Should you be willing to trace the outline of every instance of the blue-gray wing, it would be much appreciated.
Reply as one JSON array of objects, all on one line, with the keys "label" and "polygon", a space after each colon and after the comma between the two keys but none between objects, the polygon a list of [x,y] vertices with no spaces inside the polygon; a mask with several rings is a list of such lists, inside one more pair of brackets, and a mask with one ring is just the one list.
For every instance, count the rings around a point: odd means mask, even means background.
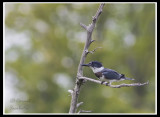
[{"label": "blue-gray wing", "polygon": [[121,75],[115,71],[110,69],[104,69],[102,73],[103,76],[104,74],[105,78],[109,79],[107,80],[111,80],[118,79],[116,80],[120,79],[120,77]]}]

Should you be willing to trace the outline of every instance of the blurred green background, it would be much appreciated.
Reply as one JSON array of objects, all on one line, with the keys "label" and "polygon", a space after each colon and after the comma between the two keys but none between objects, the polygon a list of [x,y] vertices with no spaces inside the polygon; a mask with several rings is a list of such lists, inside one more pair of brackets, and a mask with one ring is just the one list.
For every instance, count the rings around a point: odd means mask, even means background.
[{"label": "blurred green background", "polygon": [[[93,4],[71,3],[55,3],[6,3],[5,6],[5,113],[68,113],[70,105],[71,97],[67,90],[73,89],[75,83],[75,79],[79,62],[86,38],[86,31],[78,24],[81,22],[87,25],[92,22],[92,17],[96,12],[99,6],[98,2]],[[93,32],[93,37],[96,41],[90,46],[89,50],[92,50],[97,47],[102,47],[93,54],[87,55],[86,63],[95,60],[102,62],[105,67],[113,69],[130,77],[136,79],[135,81],[124,81],[112,84],[139,82],[145,82],[149,80],[149,85],[138,87],[120,88],[116,89],[96,84],[89,81],[82,86],[79,98],[79,100],[85,103],[78,108],[85,110],[92,110],[93,113],[155,113],[155,4],[153,3],[140,4],[134,3],[106,3],[106,4]],[[84,68],[84,76],[85,76],[97,79],[89,68]]]}]

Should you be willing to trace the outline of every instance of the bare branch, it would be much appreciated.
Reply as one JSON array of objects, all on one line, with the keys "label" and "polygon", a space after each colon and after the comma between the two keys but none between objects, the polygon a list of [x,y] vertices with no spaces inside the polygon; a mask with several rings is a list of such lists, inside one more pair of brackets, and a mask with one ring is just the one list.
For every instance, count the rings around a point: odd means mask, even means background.
[{"label": "bare branch", "polygon": [[81,110],[81,108],[78,113],[83,113],[81,112],[86,113],[93,112],[91,111]]},{"label": "bare branch", "polygon": [[149,81],[148,81],[144,83],[139,83],[125,84],[125,83],[118,85],[108,85],[109,87],[116,88],[126,87],[130,87],[137,86],[135,87],[146,85],[150,84],[149,83]]},{"label": "bare branch", "polygon": [[[96,80],[92,78],[84,77],[79,77],[79,79],[84,79],[88,81],[90,81],[96,83],[101,84],[101,81],[100,80]],[[106,82],[102,83],[104,84],[108,83]]]},{"label": "bare branch", "polygon": [[95,41],[97,40],[91,40],[90,44]]},{"label": "bare branch", "polygon": [[86,30],[87,30],[87,26],[85,24],[81,23],[80,22],[81,27],[85,29]]},{"label": "bare branch", "polygon": [[105,4],[106,3],[102,3],[96,13],[95,16],[92,17],[93,19],[92,18],[93,22],[97,22],[96,21],[101,13],[102,13],[102,10]]},{"label": "bare branch", "polygon": [[84,103],[82,102],[81,102],[77,104],[77,108]]},{"label": "bare branch", "polygon": [[77,105],[78,99],[79,94],[81,85],[84,83],[84,79],[79,79],[79,77],[83,76],[83,70],[81,65],[84,64],[85,60],[87,55],[86,52],[88,49],[91,43],[95,41],[93,40],[92,39],[92,33],[95,27],[96,22],[102,11],[103,6],[104,8],[104,3],[102,3],[99,7],[99,8],[96,13],[92,20],[92,23],[87,26],[85,24],[81,23],[80,24],[87,32],[87,37],[85,45],[81,56],[80,63],[79,62],[77,73],[76,84],[73,90],[71,102],[70,107],[69,113],[75,113],[77,109]]},{"label": "bare branch", "polygon": [[103,47],[98,47],[93,50],[91,51],[86,52],[88,53],[86,54],[90,53],[93,54],[98,48],[102,48]]},{"label": "bare branch", "polygon": [[[129,87],[138,86],[148,85],[149,83],[149,81],[148,81],[144,83],[139,83],[125,84],[125,83],[118,85],[113,85],[109,84],[106,82],[105,82],[102,84],[113,88]],[[86,77],[79,77],[79,79],[84,79],[88,81],[94,82],[95,83],[101,84],[101,81],[90,78]]]}]

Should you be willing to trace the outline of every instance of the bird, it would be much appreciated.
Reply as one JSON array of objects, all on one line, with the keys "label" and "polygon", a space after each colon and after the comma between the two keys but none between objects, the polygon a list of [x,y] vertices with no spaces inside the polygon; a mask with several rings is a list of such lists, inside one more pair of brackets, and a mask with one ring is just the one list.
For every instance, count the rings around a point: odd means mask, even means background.
[{"label": "bird", "polygon": [[124,80],[135,80],[132,78],[128,78],[124,76],[126,75],[122,74],[121,74],[116,71],[111,69],[105,68],[104,67],[101,62],[96,61],[92,61],[87,64],[80,64],[83,66],[90,67],[97,78],[98,77],[100,80],[102,85],[104,82],[107,82],[106,85],[111,85],[112,82],[116,82]]}]

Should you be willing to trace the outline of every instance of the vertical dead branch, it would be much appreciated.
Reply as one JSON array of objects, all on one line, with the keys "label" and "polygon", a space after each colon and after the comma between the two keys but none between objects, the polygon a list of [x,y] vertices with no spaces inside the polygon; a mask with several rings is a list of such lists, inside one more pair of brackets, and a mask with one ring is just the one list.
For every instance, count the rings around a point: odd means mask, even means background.
[{"label": "vertical dead branch", "polygon": [[87,37],[86,41],[81,57],[80,62],[78,68],[76,82],[75,86],[72,93],[71,92],[72,97],[70,107],[69,113],[76,113],[77,108],[78,98],[80,92],[80,88],[82,84],[84,81],[84,79],[80,79],[78,78],[83,76],[83,72],[81,64],[84,64],[86,57],[88,53],[88,49],[90,45],[94,40],[92,40],[92,33],[94,29],[96,23],[98,19],[98,18],[102,12],[103,8],[105,4],[103,3],[101,4],[100,5],[95,15],[95,16],[92,17],[92,23],[87,26],[84,24],[80,23],[80,24],[87,32]]}]

